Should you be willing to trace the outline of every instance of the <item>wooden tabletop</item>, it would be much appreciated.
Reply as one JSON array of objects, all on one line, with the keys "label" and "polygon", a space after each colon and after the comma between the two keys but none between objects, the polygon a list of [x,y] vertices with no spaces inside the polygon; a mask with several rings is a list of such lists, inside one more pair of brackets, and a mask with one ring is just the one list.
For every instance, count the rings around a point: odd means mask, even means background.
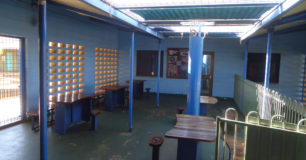
[{"label": "wooden tabletop", "polygon": [[181,114],[177,114],[176,116],[177,118],[177,122],[173,129],[169,130],[171,131],[166,132],[165,136],[169,138],[182,139],[190,140],[194,141],[213,142],[216,140],[216,122],[214,118],[210,117],[198,116],[194,116]]},{"label": "wooden tabletop", "polygon": [[89,98],[92,96],[88,94],[69,94],[71,95],[66,95],[58,97],[55,99],[50,101],[50,102],[57,103],[65,103],[67,104],[74,103],[81,100],[88,98]]},{"label": "wooden tabletop", "polygon": [[216,104],[218,101],[215,97],[205,96],[200,96],[200,103],[209,104]]},{"label": "wooden tabletop", "polygon": [[[142,83],[143,82],[147,80],[133,80],[133,83]],[[131,81],[127,80],[126,83],[129,83]]]},{"label": "wooden tabletop", "polygon": [[107,91],[116,91],[124,88],[128,88],[130,86],[125,85],[121,85],[119,86],[113,86],[103,87],[99,88]]}]

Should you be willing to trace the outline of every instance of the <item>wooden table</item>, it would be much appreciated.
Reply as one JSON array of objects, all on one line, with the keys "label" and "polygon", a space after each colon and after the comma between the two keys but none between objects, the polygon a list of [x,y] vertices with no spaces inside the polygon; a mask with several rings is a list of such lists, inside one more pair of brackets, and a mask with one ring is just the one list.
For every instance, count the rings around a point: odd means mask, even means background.
[{"label": "wooden table", "polygon": [[69,125],[77,123],[81,121],[90,121],[90,113],[92,109],[92,106],[91,95],[81,94],[72,94],[70,95],[62,96],[57,98],[57,99],[50,101],[55,103],[55,132],[61,134],[65,134],[66,130]]},{"label": "wooden table", "polygon": [[105,103],[104,105],[106,110],[111,111],[112,111],[115,106],[120,105],[124,105],[125,95],[125,89],[129,87],[127,85],[123,85],[121,86],[117,86],[105,87],[99,88],[105,90]]},{"label": "wooden table", "polygon": [[[143,95],[144,85],[145,80],[133,80],[133,96],[136,97]],[[125,82],[128,83],[129,83],[129,79],[128,81]]]},{"label": "wooden table", "polygon": [[216,139],[216,123],[215,119],[211,117],[197,116],[185,115],[181,114],[177,114],[176,116],[177,118],[177,122],[173,129],[169,130],[171,131],[166,132],[165,136],[168,138],[173,138],[178,139],[177,160],[195,160],[199,158],[197,154],[197,150],[199,150],[197,141],[208,142],[214,142]]},{"label": "wooden table", "polygon": [[205,116],[207,115],[207,104],[215,104],[219,101],[214,97],[208,96],[200,96],[200,115]]}]

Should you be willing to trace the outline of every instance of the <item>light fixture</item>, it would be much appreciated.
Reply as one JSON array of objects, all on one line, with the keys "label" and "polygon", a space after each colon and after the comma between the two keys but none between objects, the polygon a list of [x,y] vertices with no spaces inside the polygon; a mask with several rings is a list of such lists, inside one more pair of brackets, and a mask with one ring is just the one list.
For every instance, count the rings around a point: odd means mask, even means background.
[{"label": "light fixture", "polygon": [[[249,26],[205,26],[201,27],[201,30],[206,33],[240,33],[244,32],[248,30],[253,26],[251,25],[247,25]],[[185,32],[190,32],[190,28],[193,28],[189,26],[170,26],[168,27],[163,27],[166,29],[172,30],[172,32],[180,32],[178,33]],[[195,29],[198,29],[198,27],[195,27]]]},{"label": "light fixture", "polygon": [[200,26],[198,25],[205,26],[211,26],[215,25],[215,22],[211,21],[212,22],[204,21],[200,22],[202,21],[187,21],[185,22],[180,22],[181,25],[186,26]]}]

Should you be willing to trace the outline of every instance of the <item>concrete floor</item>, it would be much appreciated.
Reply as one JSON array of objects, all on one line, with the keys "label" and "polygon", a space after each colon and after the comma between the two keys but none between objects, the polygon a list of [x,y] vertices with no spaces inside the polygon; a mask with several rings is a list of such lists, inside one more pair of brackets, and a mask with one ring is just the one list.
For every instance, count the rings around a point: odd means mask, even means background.
[{"label": "concrete floor", "polygon": [[[145,96],[135,99],[134,104],[134,108],[133,133],[128,133],[128,113],[122,109],[118,108],[111,112],[103,111],[98,118],[98,130],[95,132],[90,130],[90,123],[83,123],[75,125],[69,128],[66,135],[59,135],[54,132],[52,127],[48,127],[48,159],[53,160],[130,160],[150,160],[152,149],[148,144],[152,136],[162,136],[175,125],[176,121],[175,115],[177,106],[185,106],[186,102],[186,97],[181,95],[161,95],[160,100],[160,108],[155,108],[155,95]],[[0,160],[39,160],[39,132],[33,132],[30,127],[30,123],[25,123],[5,129],[0,131]],[[176,159],[177,140],[166,138],[161,148],[160,155],[160,160],[172,160]],[[208,116],[213,116],[220,115],[225,108],[236,106],[232,99],[219,99],[218,104],[208,107]],[[205,159],[213,159],[214,155],[214,144],[208,144],[207,148],[204,148]]]}]

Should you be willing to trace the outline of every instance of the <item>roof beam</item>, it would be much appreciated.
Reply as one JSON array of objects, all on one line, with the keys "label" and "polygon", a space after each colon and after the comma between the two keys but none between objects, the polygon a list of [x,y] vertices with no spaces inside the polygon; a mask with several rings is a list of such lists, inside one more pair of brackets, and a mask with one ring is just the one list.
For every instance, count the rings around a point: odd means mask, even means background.
[{"label": "roof beam", "polygon": [[[305,31],[306,27],[306,24],[303,24],[289,28],[287,28],[280,30],[275,31],[274,30],[273,35],[279,35],[292,33],[297,32]],[[265,38],[267,34],[268,33],[265,33],[252,37],[252,39],[263,38]]]},{"label": "roof beam", "polygon": [[296,6],[302,2],[304,2],[304,0],[286,0],[277,7],[268,15],[261,18],[260,19],[261,23],[256,24],[253,28],[248,31],[241,36],[241,41],[242,41],[248,38],[252,35],[257,31],[265,26],[266,26],[271,23],[271,21],[279,17],[283,14],[290,10],[292,8]]},{"label": "roof beam", "polygon": [[227,21],[231,22],[234,21],[252,21],[256,22],[260,20],[256,19],[189,19],[185,20],[184,19],[180,20],[150,20],[140,21],[143,23],[155,23],[170,22],[212,22]]},{"label": "roof beam", "polygon": [[272,24],[273,26],[285,24],[294,22],[299,21],[306,21],[306,12],[300,12],[302,13],[298,13],[287,17],[285,17],[277,21]]},{"label": "roof beam", "polygon": [[164,36],[139,22],[130,17],[118,10],[113,8],[107,4],[99,0],[81,0],[82,2],[109,14],[109,15],[127,23],[128,24],[149,34],[160,39],[164,39]]},{"label": "roof beam", "polygon": [[255,6],[260,7],[273,7],[279,4],[280,3],[264,3],[258,4],[253,3],[237,4],[223,3],[225,4],[213,4],[195,5],[175,5],[171,6],[173,5],[166,6],[168,5],[160,6],[138,6],[116,7],[116,8],[121,10],[122,9],[139,10],[143,10],[160,9],[175,9],[180,8],[178,9],[191,8],[195,8],[212,7],[248,7],[252,6],[251,7]]},{"label": "roof beam", "polygon": [[102,22],[107,23],[111,25],[116,26],[123,30],[127,30],[132,28],[128,26],[118,20],[111,18],[110,17],[95,13],[91,12],[81,9],[69,6],[63,4],[55,3],[57,2],[48,1],[48,9],[53,9],[51,10],[59,12],[62,11],[66,11],[66,12],[62,14],[66,14],[70,12],[70,14],[75,14],[83,16],[90,18],[92,18]]}]

